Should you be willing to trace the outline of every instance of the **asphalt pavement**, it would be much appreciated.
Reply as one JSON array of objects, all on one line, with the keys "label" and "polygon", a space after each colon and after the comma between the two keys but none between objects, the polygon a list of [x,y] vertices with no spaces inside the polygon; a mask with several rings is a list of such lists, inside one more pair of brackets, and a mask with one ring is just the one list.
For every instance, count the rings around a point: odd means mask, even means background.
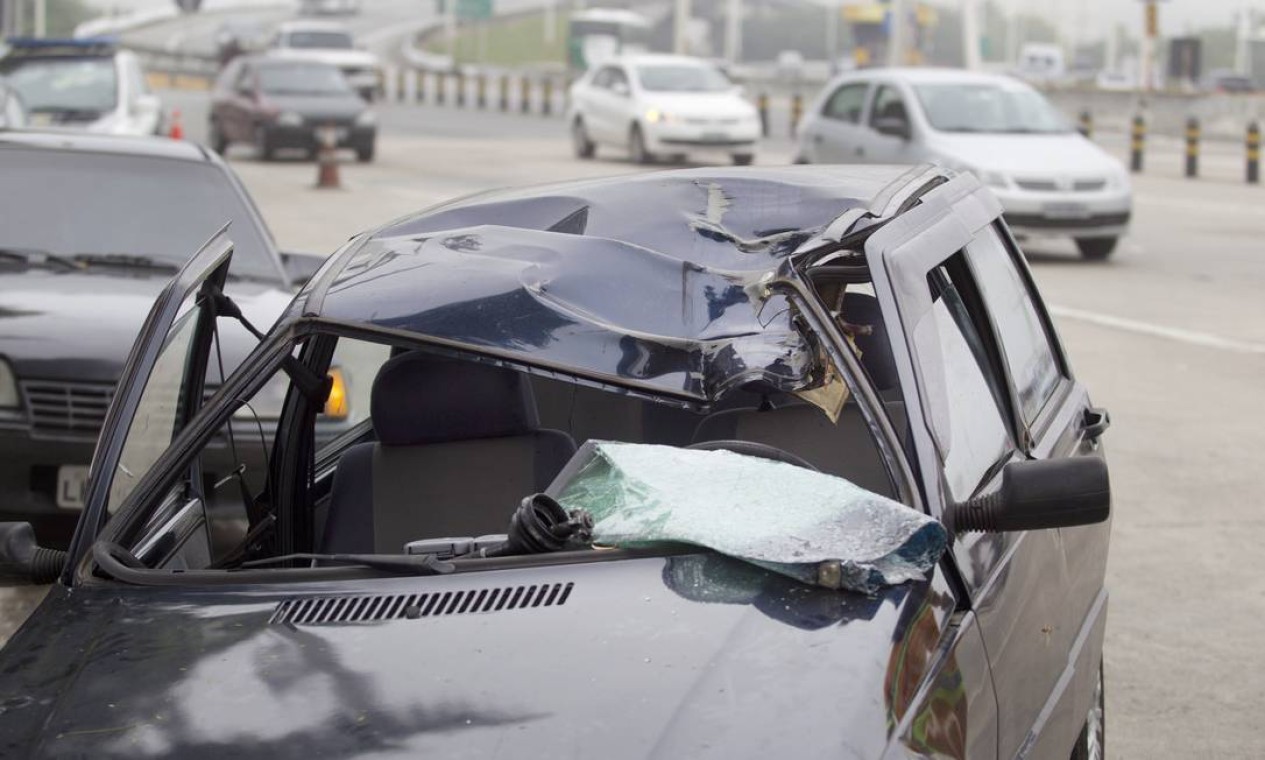
[{"label": "asphalt pavement", "polygon": [[[1251,566],[1265,533],[1265,475],[1261,452],[1265,447],[1265,239],[1265,188],[1244,185],[1233,145],[1211,149],[1201,180],[1182,179],[1180,145],[1160,140],[1151,145],[1146,172],[1135,177],[1135,226],[1112,260],[1101,264],[1084,264],[1066,241],[1027,241],[1028,256],[1078,374],[1114,419],[1106,438],[1116,499],[1109,578],[1111,597],[1106,650],[1109,756],[1116,758],[1190,757],[1265,758],[1265,741],[1255,723],[1265,699],[1265,654],[1259,622],[1265,613],[1265,577]],[[298,158],[263,164],[245,147],[230,151],[230,161],[250,189],[283,248],[328,254],[358,231],[447,198],[494,187],[647,170],[630,164],[615,150],[602,150],[594,162],[573,159],[561,120],[434,107],[383,106],[378,160],[370,165],[342,164],[342,190],[315,190],[316,167]],[[169,92],[168,102],[181,107],[190,139],[204,137],[205,95]],[[788,162],[793,146],[784,139],[766,146],[759,163]],[[1108,134],[1103,143],[1122,156],[1124,144]],[[1016,631],[1016,636],[1041,636],[1041,631]]]}]

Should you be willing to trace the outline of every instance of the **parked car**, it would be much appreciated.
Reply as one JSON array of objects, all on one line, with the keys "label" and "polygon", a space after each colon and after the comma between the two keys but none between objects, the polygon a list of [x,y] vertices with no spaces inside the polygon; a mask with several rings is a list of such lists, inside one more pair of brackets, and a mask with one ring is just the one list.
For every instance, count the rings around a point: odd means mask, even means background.
[{"label": "parked car", "polygon": [[21,98],[25,106],[29,126],[42,129],[67,129],[117,135],[154,135],[163,133],[164,120],[160,101],[150,90],[140,61],[133,52],[119,49],[112,39],[9,39],[7,48],[0,56],[0,75]]},{"label": "parked car", "polygon": [[0,78],[0,129],[18,129],[26,126],[27,122],[26,110],[20,96]]},{"label": "parked car", "polygon": [[360,0],[300,0],[300,13],[304,15],[351,15],[358,14],[361,9]]},{"label": "parked car", "polygon": [[1232,70],[1218,69],[1210,72],[1204,80],[1203,87],[1206,91],[1219,93],[1248,94],[1255,92],[1256,88],[1251,77]]},{"label": "parked car", "polygon": [[234,142],[252,144],[263,161],[272,160],[279,149],[300,149],[313,157],[325,139],[337,147],[352,148],[360,162],[369,162],[374,158],[376,145],[376,116],[369,106],[349,85],[337,68],[324,63],[257,56],[238,57],[221,71],[214,85],[208,128],[209,142],[213,150],[222,154]]},{"label": "parked car", "polygon": [[366,99],[371,101],[381,94],[383,86],[382,64],[375,54],[356,46],[352,33],[344,26],[333,22],[305,20],[286,22],[279,25],[271,44],[270,54],[281,59],[318,62],[332,65],[340,69],[346,77],[350,85]]},{"label": "parked car", "polygon": [[[10,576],[58,578],[42,604],[0,653],[0,749],[17,757],[491,756],[512,743],[516,757],[692,757],[1100,757],[1104,739],[1102,654],[1110,489],[1101,438],[1109,420],[1076,379],[997,201],[974,177],[925,166],[690,170],[495,192],[439,206],[355,238],[317,273],[255,349],[200,410],[177,400],[200,398],[216,332],[239,323],[230,301],[217,297],[233,245],[221,235],[196,254],[155,303],[102,431],[85,517],[67,555],[38,550],[23,525],[0,528],[0,568]],[[277,378],[291,378],[263,483],[214,492],[196,466],[223,426]],[[330,402],[324,376],[334,354],[352,343],[391,348],[374,381],[370,418],[326,446],[316,440],[312,418]],[[237,511],[236,542],[209,541],[208,498]],[[165,426],[137,425],[157,409],[174,410]]]},{"label": "parked car", "polygon": [[[292,282],[313,270],[313,257],[281,255],[244,187],[223,162],[194,143],[156,139],[4,131],[0,133],[0,267],[0,475],[0,520],[30,520],[42,540],[65,546],[80,515],[92,454],[125,360],[155,296],[196,246],[230,221],[237,249],[228,289],[260,325],[269,325],[292,295]],[[251,336],[228,332],[223,350],[229,368],[244,355]]]},{"label": "parked car", "polygon": [[974,172],[1001,199],[1010,226],[1019,236],[1056,235],[1074,238],[1083,258],[1097,260],[1108,258],[1128,228],[1132,207],[1131,182],[1121,162],[1075,131],[1041,94],[1022,82],[998,75],[931,68],[923,69],[875,69],[843,75],[830,83],[807,110],[798,139],[798,161],[816,163],[902,163],[932,160],[956,169]]},{"label": "parked car", "polygon": [[738,88],[713,64],[705,60],[680,56],[644,54],[617,58],[590,70],[571,87],[567,117],[577,157],[592,158],[601,144],[626,148],[632,161],[649,164],[661,156],[722,155],[742,166],[753,162],[762,129],[756,109],[741,94]]}]

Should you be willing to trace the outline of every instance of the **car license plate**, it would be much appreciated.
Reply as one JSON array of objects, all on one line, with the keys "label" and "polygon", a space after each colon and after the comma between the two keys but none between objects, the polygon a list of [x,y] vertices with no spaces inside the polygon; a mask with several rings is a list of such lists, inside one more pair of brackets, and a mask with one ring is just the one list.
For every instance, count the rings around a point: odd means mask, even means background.
[{"label": "car license plate", "polygon": [[1052,203],[1044,205],[1044,210],[1045,216],[1055,219],[1081,219],[1090,217],[1089,209],[1086,205],[1078,203],[1063,202],[1061,203]]},{"label": "car license plate", "polygon": [[344,128],[329,126],[322,126],[317,129],[317,138],[321,143],[330,144],[336,144],[346,138],[348,131]]},{"label": "car license plate", "polygon": [[82,509],[85,504],[88,481],[89,467],[80,465],[63,465],[58,468],[56,502],[57,507],[65,509]]},{"label": "car license plate", "polygon": [[725,132],[714,131],[710,132],[705,132],[702,137],[706,142],[725,142],[729,140],[729,134]]}]

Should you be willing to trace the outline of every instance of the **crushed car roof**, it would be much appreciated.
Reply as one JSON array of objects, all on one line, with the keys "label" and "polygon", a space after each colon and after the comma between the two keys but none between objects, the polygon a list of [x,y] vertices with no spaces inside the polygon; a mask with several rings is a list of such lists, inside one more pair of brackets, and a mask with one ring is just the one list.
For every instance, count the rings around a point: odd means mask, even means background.
[{"label": "crushed car roof", "polygon": [[715,399],[729,387],[758,380],[784,391],[802,390],[811,382],[815,350],[793,324],[784,296],[764,296],[760,284],[789,256],[849,211],[882,206],[882,199],[928,173],[926,167],[821,166],[677,171],[562,183],[519,190],[495,191],[447,203],[386,225],[336,256],[300,295],[291,314],[422,337],[502,358],[702,401]]}]

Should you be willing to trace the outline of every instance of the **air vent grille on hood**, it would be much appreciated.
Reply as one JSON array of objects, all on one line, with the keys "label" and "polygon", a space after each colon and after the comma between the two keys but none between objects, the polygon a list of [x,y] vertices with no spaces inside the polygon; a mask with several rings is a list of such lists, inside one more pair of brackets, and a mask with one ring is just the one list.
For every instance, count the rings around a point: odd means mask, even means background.
[{"label": "air vent grille on hood", "polygon": [[525,608],[560,606],[566,602],[572,591],[573,583],[536,585],[449,591],[406,595],[371,595],[288,599],[279,604],[269,623],[302,625],[373,622],[396,619],[412,619],[445,615],[496,612]]}]

